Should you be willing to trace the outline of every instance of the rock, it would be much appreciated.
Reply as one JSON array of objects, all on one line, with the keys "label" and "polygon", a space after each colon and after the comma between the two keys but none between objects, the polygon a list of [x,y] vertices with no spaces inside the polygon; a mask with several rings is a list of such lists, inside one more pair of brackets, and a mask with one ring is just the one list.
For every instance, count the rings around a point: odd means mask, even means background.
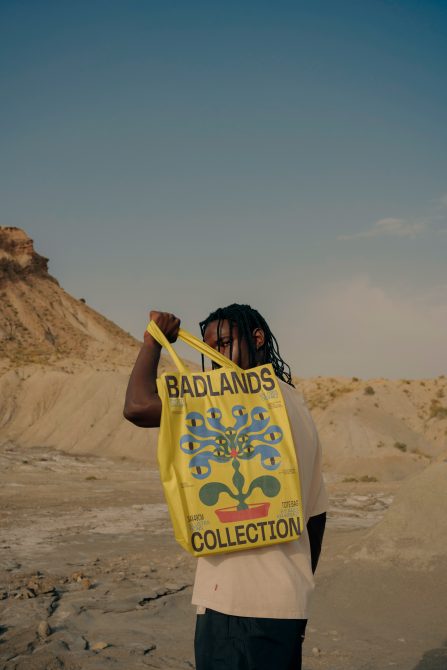
[{"label": "rock", "polygon": [[72,573],[71,578],[72,581],[76,581],[78,582],[85,578],[86,576],[83,572],[79,571],[79,572],[77,571]]},{"label": "rock", "polygon": [[32,274],[43,276],[48,276],[48,259],[38,254],[34,249],[33,241],[22,229],[15,227],[2,227],[0,229],[0,246],[4,260],[2,271],[6,276],[16,275],[20,277]]},{"label": "rock", "polygon": [[31,578],[26,584],[26,588],[34,592],[36,596],[44,594],[55,594],[56,590],[54,582],[54,578],[47,577],[43,577],[38,574],[36,576]]},{"label": "rock", "polygon": [[100,651],[109,647],[109,644],[107,642],[103,641],[99,641],[90,646],[91,650],[96,651]]},{"label": "rock", "polygon": [[39,584],[36,582],[32,580],[28,582],[26,588],[27,588],[35,592],[36,594],[39,590]]},{"label": "rock", "polygon": [[147,655],[151,652],[157,648],[155,644],[150,644],[149,646],[141,644],[142,643],[134,643],[129,646],[129,651],[131,655],[143,655],[143,656]]},{"label": "rock", "polygon": [[9,572],[20,569],[21,568],[21,564],[17,562],[13,562],[5,567],[5,570]]},{"label": "rock", "polygon": [[70,651],[76,651],[74,652],[83,651],[88,648],[88,643],[86,639],[82,636],[73,637],[67,640],[68,645]]},{"label": "rock", "polygon": [[318,657],[321,655],[321,649],[317,647],[314,647],[313,646],[312,651],[313,656]]},{"label": "rock", "polygon": [[80,581],[82,588],[86,590],[90,589],[94,586],[93,585],[90,579],[86,577],[85,577],[80,580]]},{"label": "rock", "polygon": [[152,644],[148,647],[144,648],[143,654],[146,655],[157,648],[155,644]]},{"label": "rock", "polygon": [[38,636],[42,639],[44,639],[51,635],[52,630],[51,629],[47,621],[44,620],[39,623],[37,629]]},{"label": "rock", "polygon": [[26,588],[21,588],[15,596],[16,599],[24,599],[35,598],[36,594],[33,589],[24,587]]}]

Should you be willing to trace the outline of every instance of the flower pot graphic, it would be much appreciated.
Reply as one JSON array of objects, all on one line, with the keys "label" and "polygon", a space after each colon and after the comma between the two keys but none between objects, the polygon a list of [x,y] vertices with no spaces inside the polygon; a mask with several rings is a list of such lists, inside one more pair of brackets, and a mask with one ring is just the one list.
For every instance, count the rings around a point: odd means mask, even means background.
[{"label": "flower pot graphic", "polygon": [[268,471],[276,470],[281,463],[280,452],[272,445],[276,445],[283,439],[283,432],[279,426],[270,424],[270,417],[268,411],[260,406],[253,408],[249,414],[243,405],[235,405],[232,409],[233,425],[229,426],[222,424],[222,412],[217,408],[210,408],[205,416],[197,412],[190,412],[186,418],[188,432],[180,438],[180,447],[191,459],[189,465],[193,477],[197,479],[206,479],[210,474],[213,463],[232,467],[233,473],[232,480],[233,488],[222,482],[215,481],[204,484],[199,491],[199,498],[204,505],[215,507],[221,495],[226,494],[235,500],[237,505],[215,509],[219,522],[228,523],[268,516],[270,505],[268,501],[247,502],[255,490],[259,490],[267,497],[273,498],[279,493],[281,486],[279,480],[271,475],[258,476],[248,483],[240,471],[241,463],[256,458],[260,458],[262,467]]},{"label": "flower pot graphic", "polygon": [[247,509],[238,510],[236,505],[224,508],[216,509],[215,512],[218,518],[222,523],[237,522],[267,517],[270,506],[270,502],[263,502],[261,503],[255,503],[249,504]]}]

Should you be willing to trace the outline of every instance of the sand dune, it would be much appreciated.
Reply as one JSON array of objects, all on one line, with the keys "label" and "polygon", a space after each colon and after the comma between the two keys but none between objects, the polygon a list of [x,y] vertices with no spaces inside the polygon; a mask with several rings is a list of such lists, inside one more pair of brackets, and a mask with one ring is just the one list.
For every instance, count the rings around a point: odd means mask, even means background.
[{"label": "sand dune", "polygon": [[0,379],[0,393],[6,400],[0,411],[0,428],[2,439],[26,446],[49,446],[71,453],[94,454],[111,458],[127,458],[155,463],[155,448],[158,431],[138,429],[123,419],[122,413],[124,396],[129,374],[128,372],[93,371],[88,368],[71,373],[62,370],[31,367],[7,372]]},{"label": "sand dune", "polygon": [[330,471],[342,472],[354,478],[365,476],[392,480],[401,479],[427,466],[447,445],[447,416],[443,410],[444,398],[447,394],[447,380],[443,377],[427,380],[363,380],[320,378],[301,381],[298,386],[305,396],[317,424],[321,440],[324,447],[325,462]]},{"label": "sand dune", "polygon": [[[53,447],[75,453],[91,453],[101,456],[142,460],[153,462],[157,431],[138,429],[122,418],[123,399],[131,367],[99,363],[94,366],[61,360],[59,364],[31,365],[7,371],[0,378],[0,392],[4,400],[0,410],[0,429],[2,438],[27,446],[39,445]],[[401,382],[383,381],[374,383],[376,391],[374,396],[365,395],[364,390],[369,384],[365,382],[329,400],[324,408],[315,404],[312,410],[318,426],[324,450],[325,466],[329,473],[354,479],[369,477],[382,481],[400,480],[425,468],[446,446],[447,419],[430,417],[430,403],[433,396],[445,387],[445,380],[426,380],[424,388],[416,384],[418,398],[409,398]],[[319,379],[320,388],[330,391],[334,381]],[[306,383],[299,388],[306,393]]]},{"label": "sand dune", "polygon": [[383,518],[370,532],[362,542],[362,546],[353,554],[357,558],[370,559],[389,562],[413,568],[427,568],[438,560],[446,558],[447,536],[447,458],[431,465],[417,475],[408,479],[397,492],[392,505]]},{"label": "sand dune", "polygon": [[[19,444],[50,446],[76,453],[92,453],[109,457],[154,461],[155,432],[134,428],[122,419],[122,406],[127,380],[140,344],[117,326],[63,290],[49,273],[47,259],[35,252],[32,240],[21,229],[0,227],[0,287],[2,295],[0,314],[0,371],[0,390],[4,399],[0,412],[1,439],[10,439]],[[325,466],[329,473],[354,479],[400,480],[423,469],[447,446],[447,380],[443,377],[429,380],[369,380],[330,378],[298,380],[297,385],[304,396],[315,418],[324,448]],[[160,371],[167,369],[169,362],[162,356]]]}]

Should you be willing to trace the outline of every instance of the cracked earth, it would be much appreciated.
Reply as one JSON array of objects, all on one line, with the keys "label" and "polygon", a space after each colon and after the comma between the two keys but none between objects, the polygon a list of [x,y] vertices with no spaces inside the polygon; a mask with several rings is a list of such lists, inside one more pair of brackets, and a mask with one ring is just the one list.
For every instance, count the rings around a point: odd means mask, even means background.
[{"label": "cracked earth", "polygon": [[[175,543],[157,472],[125,459],[119,462],[88,456],[75,456],[44,448],[23,449],[9,442],[0,448],[0,505],[2,510],[0,552],[0,670],[97,670],[159,668],[182,670],[194,667],[193,641],[196,614],[190,602],[196,561]],[[444,670],[447,665],[447,648],[440,645],[445,627],[445,565],[424,572],[404,571],[397,565],[364,564],[351,558],[349,546],[360,546],[363,536],[381,519],[394,499],[395,487],[374,484],[338,485],[330,485],[330,504],[324,550],[317,575],[317,588],[303,652],[303,670],[378,670],[388,666],[394,670]]]}]

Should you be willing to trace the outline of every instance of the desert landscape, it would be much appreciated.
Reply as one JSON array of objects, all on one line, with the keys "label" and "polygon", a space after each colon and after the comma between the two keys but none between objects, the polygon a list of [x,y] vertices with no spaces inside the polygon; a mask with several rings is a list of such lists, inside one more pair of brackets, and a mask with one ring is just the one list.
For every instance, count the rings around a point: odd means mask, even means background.
[{"label": "desert landscape", "polygon": [[[195,612],[190,603],[196,561],[175,543],[158,475],[156,459],[157,430],[135,428],[121,417],[125,387],[140,344],[130,335],[89,307],[83,298],[71,297],[48,272],[48,260],[35,251],[32,240],[19,228],[0,228],[0,372],[1,551],[0,574],[0,667],[9,670],[133,668],[194,668],[193,639]],[[443,375],[429,379],[388,379],[330,378],[295,379],[317,423],[324,453],[325,475],[330,498],[327,532],[316,578],[317,585],[304,648],[304,670],[446,670],[447,662],[447,380]],[[162,359],[161,369],[169,369],[169,360]]]}]

